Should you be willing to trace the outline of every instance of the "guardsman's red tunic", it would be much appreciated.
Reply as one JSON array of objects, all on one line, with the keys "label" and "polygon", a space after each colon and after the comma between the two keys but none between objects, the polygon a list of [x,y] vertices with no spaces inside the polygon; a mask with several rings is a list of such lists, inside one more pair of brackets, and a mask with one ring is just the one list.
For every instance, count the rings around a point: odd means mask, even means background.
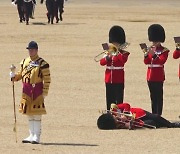
[{"label": "guardsman's red tunic", "polygon": [[108,60],[107,62],[106,57],[105,57],[100,60],[100,64],[103,66],[107,65],[106,66],[105,77],[105,83],[124,83],[124,66],[128,59],[128,57],[130,53],[126,51],[122,51],[122,53],[117,54],[119,55],[113,56],[112,56],[110,60]]},{"label": "guardsman's red tunic", "polygon": [[147,77],[147,81],[164,81],[165,79],[164,65],[168,57],[169,50],[166,48],[162,46],[160,46],[156,48],[154,56],[153,56],[150,54],[149,54],[144,58],[144,62],[147,66],[148,64]]}]

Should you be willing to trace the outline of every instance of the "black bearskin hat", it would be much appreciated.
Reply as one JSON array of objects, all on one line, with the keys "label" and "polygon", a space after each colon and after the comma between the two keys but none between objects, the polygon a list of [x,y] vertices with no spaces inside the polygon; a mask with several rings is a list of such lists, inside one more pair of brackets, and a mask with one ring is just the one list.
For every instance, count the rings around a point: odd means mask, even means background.
[{"label": "black bearskin hat", "polygon": [[105,130],[116,129],[116,126],[115,121],[112,115],[108,113],[104,114],[103,114],[98,118],[97,123],[98,128],[101,129]]},{"label": "black bearskin hat", "polygon": [[157,24],[155,24],[151,25],[148,29],[148,33],[149,41],[154,42],[159,42],[163,43],[165,40],[165,33],[164,29],[161,25]]},{"label": "black bearskin hat", "polygon": [[120,44],[124,44],[126,42],[126,38],[124,29],[121,27],[116,25],[116,26],[111,27],[110,31],[109,32],[109,43],[111,43],[116,42]]}]

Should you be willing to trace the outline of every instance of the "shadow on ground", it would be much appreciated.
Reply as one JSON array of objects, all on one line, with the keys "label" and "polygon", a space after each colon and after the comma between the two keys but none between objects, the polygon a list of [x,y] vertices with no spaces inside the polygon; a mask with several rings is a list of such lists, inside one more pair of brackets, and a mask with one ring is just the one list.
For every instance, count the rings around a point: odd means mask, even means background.
[{"label": "shadow on ground", "polygon": [[57,146],[57,145],[60,146],[91,146],[89,147],[93,146],[91,147],[96,146],[100,146],[96,144],[88,144],[74,143],[41,143],[41,145],[48,145],[46,146],[50,145],[48,146],[54,146],[52,145]]}]

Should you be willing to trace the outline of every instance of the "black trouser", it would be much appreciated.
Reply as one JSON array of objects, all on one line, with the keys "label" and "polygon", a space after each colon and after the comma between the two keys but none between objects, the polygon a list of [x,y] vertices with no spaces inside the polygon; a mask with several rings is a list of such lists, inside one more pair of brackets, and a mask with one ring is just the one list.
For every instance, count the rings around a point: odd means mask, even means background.
[{"label": "black trouser", "polygon": [[110,83],[106,83],[106,98],[107,110],[111,109],[110,108],[110,105],[113,103],[118,104],[116,103],[120,104],[118,103],[123,103],[124,93],[124,83],[116,83],[112,84]]},{"label": "black trouser", "polygon": [[53,0],[46,0],[46,6],[48,13],[47,12],[48,21],[48,23],[50,19],[52,24],[53,22],[53,21],[55,14],[55,1]]},{"label": "black trouser", "polygon": [[32,2],[33,1],[29,2],[24,2],[25,16],[26,22],[30,21],[29,20],[29,18],[32,12],[32,4],[33,6]]},{"label": "black trouser", "polygon": [[148,81],[148,86],[149,88],[151,101],[152,113],[155,114],[161,115],[162,114],[163,104],[163,83],[165,82],[156,82]]},{"label": "black trouser", "polygon": [[24,20],[24,11],[23,4],[17,4],[17,8],[20,20],[20,21]]},{"label": "black trouser", "polygon": [[64,0],[58,0],[56,1],[57,3],[58,8],[59,12],[59,13],[63,13],[64,12],[63,7],[64,9]]},{"label": "black trouser", "polygon": [[32,2],[32,5],[30,6],[31,8],[30,17],[33,18],[34,14],[35,7],[36,1]]},{"label": "black trouser", "polygon": [[158,128],[163,127],[167,127],[168,128],[172,127],[172,123],[159,115],[150,113],[151,112],[145,111],[146,112],[146,116],[145,116],[141,118],[139,118],[143,121],[144,121],[145,124],[147,124],[155,126]]},{"label": "black trouser", "polygon": [[[64,9],[64,0],[56,0],[55,5],[55,12],[56,20],[60,19],[59,18],[60,16],[61,21],[62,19],[62,13],[64,12],[63,7]],[[59,17],[58,16],[58,10],[59,12]]]},{"label": "black trouser", "polygon": [[[20,21],[24,20],[24,7],[23,2],[24,4],[23,0],[18,0],[14,2],[17,4],[17,8],[20,20]],[[11,1],[13,2],[14,0]]]}]

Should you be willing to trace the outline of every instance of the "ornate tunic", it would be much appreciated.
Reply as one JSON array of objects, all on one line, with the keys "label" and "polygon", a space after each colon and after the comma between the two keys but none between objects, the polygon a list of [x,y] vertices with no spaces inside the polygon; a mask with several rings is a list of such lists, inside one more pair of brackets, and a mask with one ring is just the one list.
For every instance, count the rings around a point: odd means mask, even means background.
[{"label": "ornate tunic", "polygon": [[43,59],[37,55],[33,57],[29,57],[21,61],[21,67],[17,74],[15,75],[14,80],[14,81],[18,81],[22,79],[23,87],[22,93],[22,97],[19,108],[20,113],[28,115],[37,115],[46,114],[46,112],[44,102],[44,97],[42,96],[47,96],[51,80],[50,75],[49,64]]}]

